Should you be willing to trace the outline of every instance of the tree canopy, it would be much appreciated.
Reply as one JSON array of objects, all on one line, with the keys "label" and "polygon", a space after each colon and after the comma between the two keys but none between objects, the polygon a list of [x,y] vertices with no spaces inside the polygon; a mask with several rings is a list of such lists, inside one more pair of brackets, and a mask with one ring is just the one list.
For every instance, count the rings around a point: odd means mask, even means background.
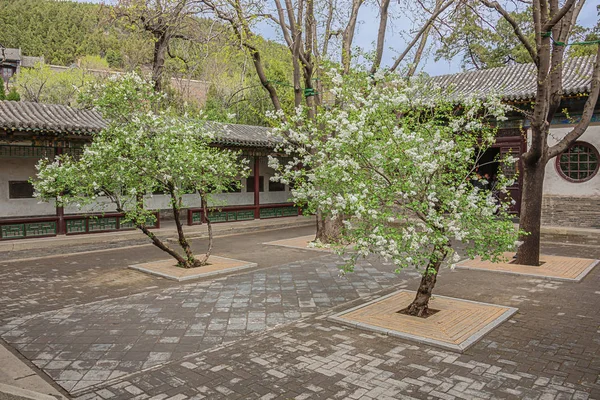
[{"label": "tree canopy", "polygon": [[[202,199],[205,211],[211,194],[229,190],[248,169],[237,152],[210,146],[214,135],[205,128],[203,121],[172,113],[170,109],[164,107],[164,94],[153,91],[153,84],[132,73],[123,76],[87,86],[79,101],[83,106],[91,106],[98,110],[108,122],[108,127],[95,136],[91,144],[85,147],[81,158],[75,159],[67,155],[58,156],[55,160],[42,159],[37,166],[38,172],[34,185],[37,197],[43,200],[56,199],[58,204],[93,205],[103,212],[102,205],[111,205],[151,239],[155,245],[175,258],[180,266],[188,267],[205,265],[211,250],[212,235],[206,256],[201,260],[196,259],[183,233],[179,215],[185,194],[194,194]],[[157,190],[169,196],[179,237],[179,243],[185,253],[183,257],[148,230],[147,221],[154,219],[154,211],[146,208],[144,198]],[[98,202],[98,198],[103,198],[109,202]]]},{"label": "tree canopy", "polygon": [[[452,59],[459,57],[463,69],[488,69],[518,63],[528,63],[532,62],[530,54],[514,32],[514,27],[504,18],[500,18],[496,15],[486,13],[479,4],[479,0],[472,0],[473,4],[469,7],[457,8],[457,11],[448,22],[453,27],[446,36],[440,36],[441,45],[436,52],[436,59]],[[525,38],[532,42],[535,38],[532,6],[524,7],[520,7],[512,11],[508,11],[508,15],[516,25]],[[591,41],[598,38],[598,25],[594,28],[586,28],[575,24],[570,33],[569,42]],[[585,45],[569,46],[568,53],[577,56],[595,54],[596,47]]]},{"label": "tree canopy", "polygon": [[[6,47],[22,48],[23,54],[30,56],[43,56],[46,63],[67,66],[77,63],[84,69],[103,69],[107,66],[128,71],[147,71],[152,63],[154,42],[152,36],[138,27],[121,19],[115,19],[110,6],[75,2],[60,2],[48,0],[0,0],[0,44]],[[251,69],[251,56],[231,38],[231,34],[221,23],[199,18],[193,26],[201,32],[195,35],[205,39],[194,41],[173,39],[170,46],[170,53],[165,62],[165,76],[209,82],[210,88],[204,112],[207,117],[216,121],[260,125],[266,125],[265,111],[271,108],[268,96],[261,91],[261,84]],[[256,35],[255,44],[265,54],[264,59],[269,68],[269,79],[280,84],[282,90],[292,96],[286,85],[291,86],[291,57],[285,47]],[[44,102],[57,100],[57,96],[49,93],[38,100]],[[32,96],[21,89],[22,96],[28,99]],[[59,82],[63,77],[53,76],[50,80]],[[58,101],[63,104],[72,104],[71,100]],[[182,104],[185,99],[175,100]],[[165,89],[172,94],[172,88]]]},{"label": "tree canopy", "polygon": [[[292,161],[282,164],[274,157],[269,164],[280,172],[275,179],[293,186],[292,193],[295,201],[306,206],[309,211],[319,210],[329,217],[342,220],[343,226],[336,244],[349,247],[351,255],[345,270],[352,270],[357,257],[373,254],[392,262],[398,269],[412,267],[421,270],[423,278],[414,306],[408,313],[420,316],[427,314],[427,303],[441,264],[448,256],[456,260],[465,256],[496,260],[514,248],[517,237],[512,221],[507,212],[510,202],[505,188],[513,182],[500,172],[495,180],[494,190],[483,190],[470,182],[483,152],[494,142],[496,130],[490,122],[505,119],[506,106],[495,99],[483,102],[471,98],[457,99],[449,92],[432,88],[427,82],[406,84],[404,80],[376,74],[372,77],[368,73],[340,75],[335,69],[331,74],[337,104],[318,113],[314,120],[305,118],[303,108],[276,129],[282,141],[279,151],[292,155]],[[461,256],[455,255],[455,243],[463,242]],[[462,112],[457,113],[456,102],[463,104]],[[495,160],[511,163],[515,160]]]}]

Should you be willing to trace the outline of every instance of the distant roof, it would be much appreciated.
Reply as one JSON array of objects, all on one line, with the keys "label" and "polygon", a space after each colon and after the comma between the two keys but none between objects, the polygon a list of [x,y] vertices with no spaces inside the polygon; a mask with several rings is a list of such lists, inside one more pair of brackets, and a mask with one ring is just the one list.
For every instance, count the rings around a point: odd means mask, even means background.
[{"label": "distant roof", "polygon": [[226,124],[208,121],[207,124],[216,136],[215,142],[224,145],[236,145],[262,147],[273,147],[276,142],[274,138],[269,135],[270,129],[265,127],[236,124]]},{"label": "distant roof", "polygon": [[[73,134],[88,135],[100,132],[107,124],[98,111],[90,110],[82,110],[62,105],[40,103],[21,101],[0,101],[0,129],[16,131],[34,131],[42,133]],[[215,143],[226,145],[232,145],[254,147],[273,147],[276,141],[269,136],[269,128],[255,126],[232,124],[226,124],[208,121],[207,124],[216,136]]]},{"label": "distant roof", "polygon": [[[472,71],[448,75],[436,76],[431,78],[435,84],[443,88],[449,88],[453,87],[457,95],[483,97],[494,95],[500,96],[505,100],[527,100],[535,98],[536,92],[536,69],[534,63],[528,64],[517,64],[504,67],[494,68],[484,70]],[[575,57],[566,59],[563,65],[563,87],[564,95],[571,95],[583,93],[588,93],[591,89],[591,77],[595,60],[595,56]]]},{"label": "distant roof", "polygon": [[39,62],[44,63],[44,57],[25,56],[21,56],[21,66],[24,67],[28,67],[30,68],[35,66],[35,64]]},{"label": "distant roof", "polygon": [[21,49],[11,48],[0,48],[0,61],[20,61],[21,59]]}]

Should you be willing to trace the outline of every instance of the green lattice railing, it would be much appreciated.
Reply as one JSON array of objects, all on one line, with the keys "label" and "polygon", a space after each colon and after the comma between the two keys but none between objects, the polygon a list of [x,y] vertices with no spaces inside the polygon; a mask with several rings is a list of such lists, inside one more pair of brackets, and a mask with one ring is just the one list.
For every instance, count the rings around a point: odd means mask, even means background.
[{"label": "green lattice railing", "polygon": [[[121,221],[122,215],[110,215],[106,216],[83,216],[76,218],[70,218],[66,219],[66,235],[73,234],[118,231],[135,229],[135,225],[130,221]],[[155,222],[148,221],[147,225],[151,228],[155,228],[159,226],[158,218],[159,217],[157,212]]]},{"label": "green lattice railing", "polygon": [[[237,211],[233,206],[232,209],[226,209],[219,211],[213,211],[208,213],[208,217],[212,223],[242,221],[255,219],[254,208],[238,210]],[[293,206],[288,206],[266,207],[263,206],[260,210],[260,218],[272,218],[294,216],[298,216],[299,214],[298,208]],[[202,224],[202,210],[198,209],[197,210],[191,209],[188,212],[188,225]]]},{"label": "green lattice railing", "polygon": [[[20,239],[37,237],[56,236],[58,228],[58,217],[33,217],[27,218],[23,218],[6,220],[0,220],[0,240]],[[118,214],[112,214],[101,216],[69,216],[65,218],[65,226],[67,234],[80,234],[100,232],[117,231],[135,229],[135,226],[129,221],[125,222],[121,220],[122,215]],[[159,215],[157,211],[155,223],[148,221],[148,227],[152,228],[156,228],[160,227]]]},{"label": "green lattice railing", "polygon": [[0,225],[0,240],[14,239],[36,237],[52,236],[56,235],[57,225],[55,221],[46,221],[42,222],[33,222],[29,223],[25,222],[21,223],[8,223]]},{"label": "green lattice railing", "polygon": [[290,207],[282,207],[264,208],[260,209],[260,219],[271,218],[283,217],[294,216],[298,215],[298,207],[288,206]]}]

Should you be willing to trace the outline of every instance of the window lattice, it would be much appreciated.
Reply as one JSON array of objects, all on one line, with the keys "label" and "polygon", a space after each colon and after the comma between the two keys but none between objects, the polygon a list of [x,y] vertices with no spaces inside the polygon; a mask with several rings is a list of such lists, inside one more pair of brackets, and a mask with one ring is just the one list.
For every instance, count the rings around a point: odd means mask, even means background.
[{"label": "window lattice", "polygon": [[575,182],[584,182],[592,178],[598,171],[599,152],[591,145],[584,142],[577,142],[572,145],[563,153],[557,157],[557,169],[562,176],[568,180]]}]

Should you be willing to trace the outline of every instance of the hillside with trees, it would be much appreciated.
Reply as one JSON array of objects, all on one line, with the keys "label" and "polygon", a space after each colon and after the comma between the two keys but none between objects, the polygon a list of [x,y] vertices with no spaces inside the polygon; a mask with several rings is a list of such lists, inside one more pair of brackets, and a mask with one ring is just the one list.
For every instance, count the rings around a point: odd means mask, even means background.
[{"label": "hillside with trees", "polygon": [[[67,1],[35,0],[0,0],[0,44],[6,47],[22,48],[23,54],[30,56],[43,56],[47,64],[66,66],[81,64],[81,59],[99,58],[112,69],[124,71],[148,71],[152,69],[154,42],[152,35],[125,19],[118,17],[116,9],[105,5]],[[209,82],[208,96],[203,108],[204,113],[213,120],[262,125],[266,123],[264,113],[272,107],[270,101],[252,70],[252,57],[231,39],[230,34],[223,24],[194,16],[186,34],[195,40],[172,39],[164,65],[164,74],[166,78],[192,79]],[[291,59],[286,47],[258,36],[254,40],[265,55],[264,63],[268,66],[271,81],[280,83],[291,99],[293,90],[287,90],[286,85],[291,85]],[[57,97],[49,94],[35,101]],[[173,93],[172,88],[164,87],[167,92]]]}]

